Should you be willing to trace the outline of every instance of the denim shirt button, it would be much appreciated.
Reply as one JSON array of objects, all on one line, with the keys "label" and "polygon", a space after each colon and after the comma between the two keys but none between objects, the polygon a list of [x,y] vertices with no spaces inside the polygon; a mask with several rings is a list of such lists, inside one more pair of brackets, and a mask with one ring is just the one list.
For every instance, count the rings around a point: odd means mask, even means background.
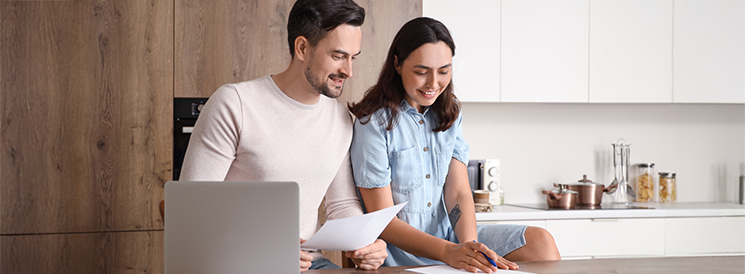
[{"label": "denim shirt button", "polygon": [[429,207],[431,207],[431,202],[430,202],[426,205]]},{"label": "denim shirt button", "polygon": [[428,147],[424,147],[423,151],[426,152],[429,150]]},{"label": "denim shirt button", "polygon": [[426,174],[425,177],[427,179],[431,178],[430,177],[430,174]]},{"label": "denim shirt button", "polygon": [[420,125],[424,124],[424,122],[425,121],[421,120],[419,122]]}]

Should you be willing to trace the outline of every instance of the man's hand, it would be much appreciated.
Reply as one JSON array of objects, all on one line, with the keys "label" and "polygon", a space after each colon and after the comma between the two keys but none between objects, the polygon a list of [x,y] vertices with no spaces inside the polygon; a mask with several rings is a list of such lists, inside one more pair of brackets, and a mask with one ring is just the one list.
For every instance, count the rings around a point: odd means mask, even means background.
[{"label": "man's hand", "polygon": [[[302,250],[300,250],[300,272],[304,272],[308,270],[311,266],[313,257],[308,253],[307,253]],[[304,243],[307,240],[300,239],[300,244]]]},{"label": "man's hand", "polygon": [[357,267],[366,270],[376,270],[384,261],[388,254],[386,249],[387,245],[384,240],[378,239],[375,242],[367,246],[354,251],[349,251],[345,252],[346,258],[351,258]]}]

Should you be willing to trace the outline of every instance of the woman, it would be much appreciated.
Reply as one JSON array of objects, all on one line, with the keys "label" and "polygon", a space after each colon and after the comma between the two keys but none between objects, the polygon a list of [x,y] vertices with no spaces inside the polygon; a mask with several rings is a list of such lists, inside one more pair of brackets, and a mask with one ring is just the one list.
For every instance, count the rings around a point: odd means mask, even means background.
[{"label": "woman", "polygon": [[[517,265],[510,261],[547,260],[559,260],[560,256],[551,235],[543,229],[516,225],[494,225],[477,227],[473,200],[467,174],[467,165],[469,148],[462,135],[460,106],[453,92],[451,77],[455,45],[446,27],[439,21],[429,18],[416,18],[405,24],[395,37],[377,84],[368,90],[360,103],[351,105],[350,109],[358,118],[355,123],[351,154],[355,180],[367,212],[372,212],[407,201],[408,205],[395,217],[380,236],[387,242],[389,255],[384,265],[390,266],[405,265],[446,264],[469,271],[493,272],[498,268],[517,269]],[[495,268],[486,256],[497,263]]]}]

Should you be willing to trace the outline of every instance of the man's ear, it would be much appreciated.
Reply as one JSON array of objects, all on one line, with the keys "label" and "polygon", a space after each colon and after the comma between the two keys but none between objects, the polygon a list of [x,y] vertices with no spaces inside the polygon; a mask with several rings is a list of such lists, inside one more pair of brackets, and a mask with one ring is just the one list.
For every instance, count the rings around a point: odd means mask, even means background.
[{"label": "man's ear", "polygon": [[306,54],[308,54],[310,49],[309,41],[303,36],[299,36],[295,39],[294,43],[295,55],[299,60],[304,62],[306,58]]}]

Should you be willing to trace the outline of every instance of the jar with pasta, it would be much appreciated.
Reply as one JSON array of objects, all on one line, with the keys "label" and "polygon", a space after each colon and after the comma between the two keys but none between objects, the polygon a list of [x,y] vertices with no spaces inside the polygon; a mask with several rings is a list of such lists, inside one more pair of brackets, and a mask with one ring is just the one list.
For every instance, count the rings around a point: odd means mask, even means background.
[{"label": "jar with pasta", "polygon": [[636,202],[653,202],[655,199],[655,180],[654,163],[637,163],[636,166],[636,178],[635,185]]},{"label": "jar with pasta", "polygon": [[677,200],[676,187],[676,174],[673,172],[659,172],[659,196],[660,202],[674,202]]}]

